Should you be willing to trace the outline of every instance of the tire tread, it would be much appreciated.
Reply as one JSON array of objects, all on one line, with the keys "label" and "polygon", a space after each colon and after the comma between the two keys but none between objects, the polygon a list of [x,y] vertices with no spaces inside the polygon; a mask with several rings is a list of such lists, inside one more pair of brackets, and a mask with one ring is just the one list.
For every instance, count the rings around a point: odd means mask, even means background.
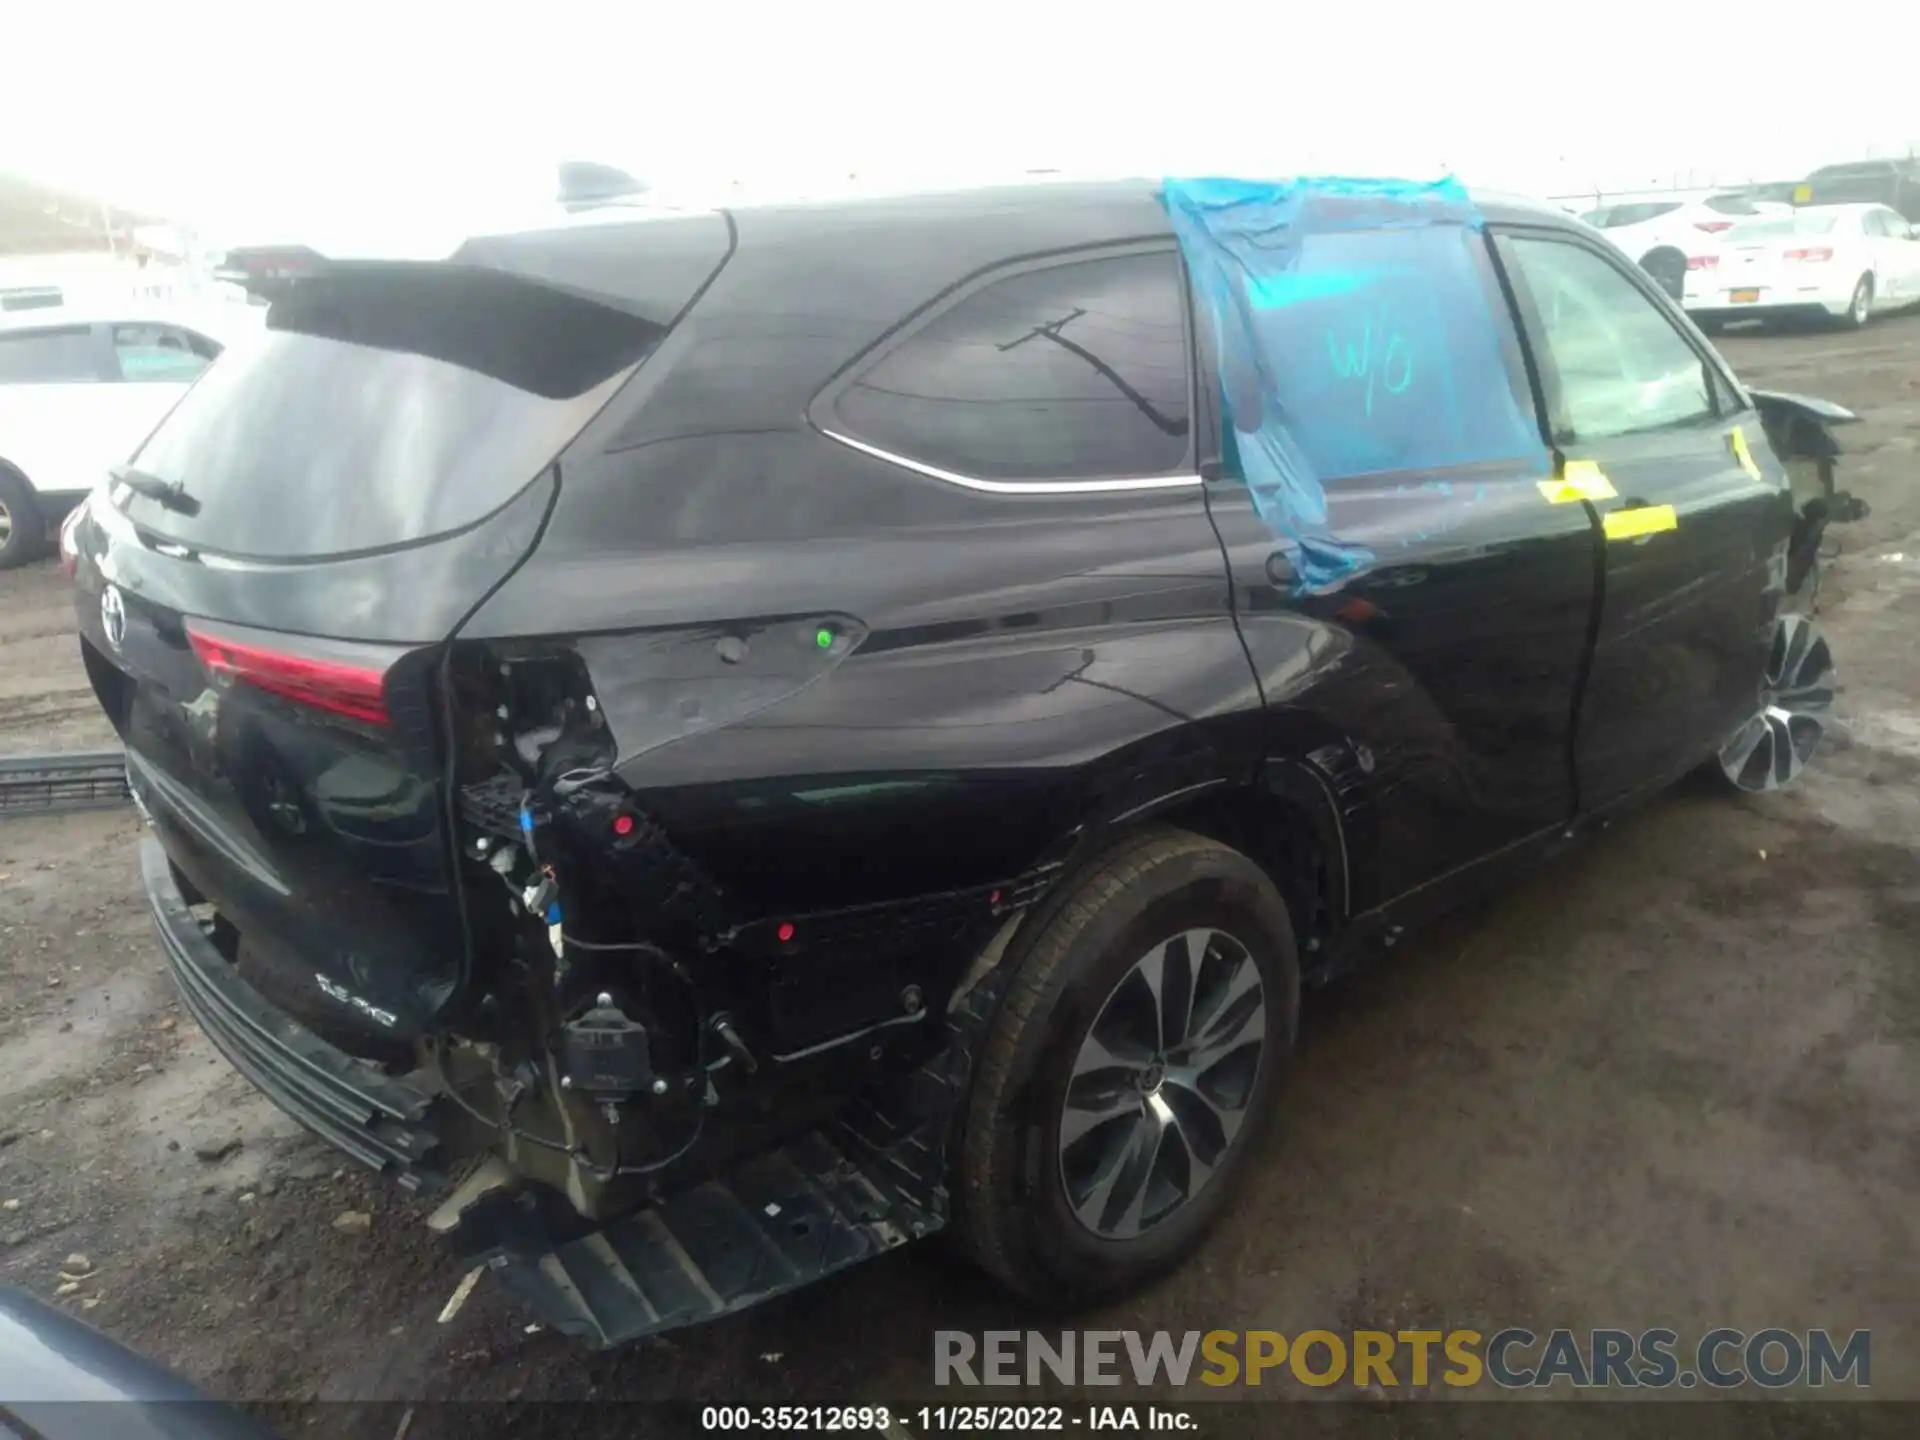
[{"label": "tire tread", "polygon": [[1018,1230],[1009,1200],[1014,1187],[1004,1182],[1019,1155],[1018,1136],[996,1121],[1004,1101],[1018,1078],[1015,1071],[1021,1041],[1037,1018],[1044,1024],[1046,1006],[1072,945],[1106,906],[1160,866],[1190,856],[1216,852],[1241,858],[1232,848],[1193,832],[1161,828],[1131,836],[1094,861],[1041,921],[1029,950],[1004,962],[1018,965],[995,1019],[969,1094],[957,1185],[957,1237],[964,1252],[993,1278],[1025,1298],[1044,1303],[1059,1299],[1044,1290],[1044,1271],[1016,1252]]}]

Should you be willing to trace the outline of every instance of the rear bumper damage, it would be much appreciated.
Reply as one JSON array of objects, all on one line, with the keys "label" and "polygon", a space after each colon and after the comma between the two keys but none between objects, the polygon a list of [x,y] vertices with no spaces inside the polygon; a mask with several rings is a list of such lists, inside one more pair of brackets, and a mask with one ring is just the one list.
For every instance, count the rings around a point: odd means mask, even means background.
[{"label": "rear bumper damage", "polygon": [[410,1190],[431,1193],[447,1183],[447,1150],[436,1130],[436,1103],[432,1096],[341,1051],[287,1017],[245,982],[216,946],[158,842],[150,836],[141,840],[141,862],[146,892],[176,985],[193,1018],[236,1069],[292,1117],[339,1149]]},{"label": "rear bumper damage", "polygon": [[951,1217],[949,1155],[973,1066],[1003,974],[995,973],[976,986],[948,1018],[951,1044],[904,1080],[855,1099],[828,1123],[585,1233],[558,1233],[538,1194],[519,1185],[504,1165],[492,1160],[444,1203],[428,1222],[465,1258],[488,1269],[507,1290],[554,1329],[600,1349],[714,1319],[807,1285],[945,1228]]},{"label": "rear bumper damage", "polygon": [[948,1156],[973,1064],[1005,974],[990,968],[960,992],[944,1016],[945,1042],[918,1069],[877,1082],[817,1127],[657,1193],[649,1202],[598,1224],[584,1218],[553,1188],[534,1183],[473,1141],[473,1127],[447,1096],[383,1073],[304,1028],[248,985],[216,943],[210,909],[192,897],[155,838],[140,842],[144,884],[176,985],[195,1020],[238,1071],[309,1131],[413,1193],[444,1196],[428,1227],[468,1262],[484,1267],[549,1327],[599,1348],[713,1319],[805,1285],[942,1229],[949,1221]]}]

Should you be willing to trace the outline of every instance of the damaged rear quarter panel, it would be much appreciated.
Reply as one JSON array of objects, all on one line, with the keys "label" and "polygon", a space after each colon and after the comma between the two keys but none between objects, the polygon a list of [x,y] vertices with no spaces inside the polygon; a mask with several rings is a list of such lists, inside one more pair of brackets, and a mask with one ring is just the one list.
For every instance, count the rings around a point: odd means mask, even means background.
[{"label": "damaged rear quarter panel", "polygon": [[[1165,489],[1068,495],[987,494],[913,472],[824,437],[806,418],[813,396],[922,304],[1017,256],[1166,235],[1165,214],[1146,193],[1115,208],[888,204],[863,215],[857,237],[814,216],[740,217],[740,246],[697,305],[562,460],[560,492],[540,546],[462,631],[463,640],[562,645],[584,663],[617,749],[613,777],[672,847],[712,882],[727,922],[717,940],[765,976],[788,1023],[776,1049],[899,1007],[907,983],[936,1008],[986,937],[969,924],[908,925],[976,886],[984,929],[995,927],[986,897],[1062,854],[1106,822],[1203,783],[1252,781],[1261,744],[1260,696],[1235,626],[1221,553],[1198,481]],[[861,944],[810,940],[828,930],[807,918],[874,904],[902,907],[863,926]],[[791,945],[755,949],[783,919],[797,925]]]}]

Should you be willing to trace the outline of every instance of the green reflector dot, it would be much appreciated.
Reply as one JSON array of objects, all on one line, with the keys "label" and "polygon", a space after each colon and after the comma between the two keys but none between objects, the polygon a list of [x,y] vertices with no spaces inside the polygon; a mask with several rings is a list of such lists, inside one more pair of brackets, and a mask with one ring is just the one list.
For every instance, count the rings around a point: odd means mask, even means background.
[{"label": "green reflector dot", "polygon": [[835,639],[834,632],[830,629],[823,627],[816,630],[815,640],[817,647],[824,650],[832,647]]}]

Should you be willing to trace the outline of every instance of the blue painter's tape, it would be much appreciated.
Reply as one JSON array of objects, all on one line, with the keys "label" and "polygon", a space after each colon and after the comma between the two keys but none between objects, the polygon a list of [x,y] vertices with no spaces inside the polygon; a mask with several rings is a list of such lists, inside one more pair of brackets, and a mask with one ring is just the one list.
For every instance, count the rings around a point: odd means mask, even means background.
[{"label": "blue painter's tape", "polygon": [[1207,178],[1165,181],[1162,196],[1211,331],[1221,388],[1227,464],[1248,486],[1257,510],[1291,554],[1300,591],[1324,591],[1373,561],[1367,550],[1329,532],[1326,483],[1364,474],[1432,471],[1469,463],[1523,458],[1544,467],[1546,456],[1536,423],[1515,397],[1497,327],[1508,323],[1489,289],[1479,214],[1460,183],[1334,177],[1269,181]]}]

